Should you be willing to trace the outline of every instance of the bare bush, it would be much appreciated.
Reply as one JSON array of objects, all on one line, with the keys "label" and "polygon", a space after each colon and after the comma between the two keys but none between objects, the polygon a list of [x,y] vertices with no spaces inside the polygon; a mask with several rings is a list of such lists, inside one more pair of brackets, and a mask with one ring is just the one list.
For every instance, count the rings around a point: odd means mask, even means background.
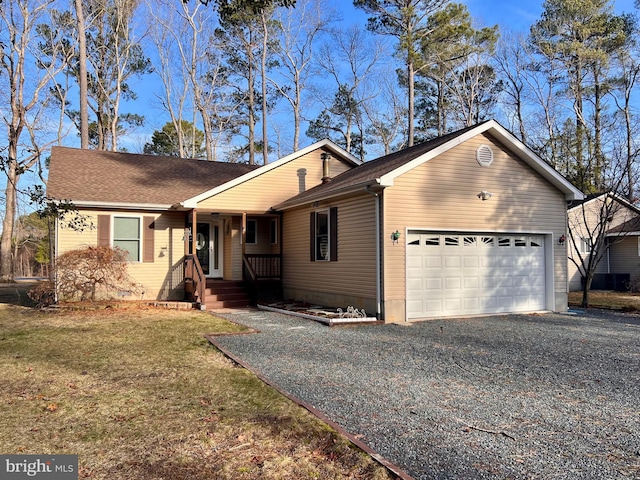
[{"label": "bare bush", "polygon": [[119,248],[89,246],[84,248],[68,251],[58,257],[56,266],[58,291],[60,298],[67,300],[94,301],[99,297],[105,297],[109,298],[125,292],[129,294],[136,293],[138,288],[129,276],[127,270],[127,252]]},{"label": "bare bush", "polygon": [[34,302],[36,308],[47,308],[56,303],[55,290],[55,284],[49,281],[39,282],[39,283],[31,288],[27,293],[28,297]]}]

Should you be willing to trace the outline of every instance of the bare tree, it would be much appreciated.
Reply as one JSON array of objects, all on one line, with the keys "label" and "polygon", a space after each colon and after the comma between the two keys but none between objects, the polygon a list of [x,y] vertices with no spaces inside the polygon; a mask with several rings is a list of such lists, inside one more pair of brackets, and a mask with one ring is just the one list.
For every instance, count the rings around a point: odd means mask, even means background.
[{"label": "bare tree", "polygon": [[220,102],[224,84],[221,63],[215,61],[217,46],[212,42],[216,21],[214,11],[199,2],[154,1],[148,3],[148,10],[152,25],[151,39],[157,51],[158,63],[155,70],[162,80],[163,92],[159,97],[162,107],[169,115],[179,136],[181,156],[195,156],[194,152],[186,151],[181,125],[183,121],[190,121],[194,128],[200,124],[205,135],[205,150],[207,160],[217,160],[216,148],[218,135],[214,134],[215,122],[221,115],[212,115],[212,110],[227,102]]},{"label": "bare tree", "polygon": [[303,95],[309,84],[310,77],[314,73],[312,69],[317,38],[336,19],[336,14],[319,0],[305,0],[297,2],[295,9],[277,9],[275,18],[278,29],[279,47],[277,54],[279,61],[279,68],[276,72],[278,76],[271,76],[269,80],[291,108],[293,123],[293,150],[298,151],[303,117]]},{"label": "bare tree", "polygon": [[494,60],[498,77],[502,79],[503,90],[503,108],[507,111],[511,130],[517,133],[521,141],[526,144],[528,139],[527,128],[525,122],[525,108],[527,104],[527,83],[523,77],[527,74],[528,60],[524,46],[525,42],[523,34],[515,33],[502,34],[498,42]]},{"label": "bare tree", "polygon": [[125,125],[132,127],[142,125],[143,117],[138,114],[124,114],[119,111],[122,100],[135,100],[137,96],[129,83],[132,78],[150,73],[150,62],[143,52],[142,47],[132,25],[138,6],[138,0],[91,0],[84,2],[87,30],[88,94],[89,100],[88,105],[96,117],[96,122],[89,127],[90,142],[97,148],[116,151],[118,147],[118,138],[126,129]]},{"label": "bare tree", "polygon": [[7,180],[5,192],[5,212],[0,240],[0,281],[9,283],[13,278],[12,245],[17,204],[18,184],[22,175],[39,162],[44,147],[38,145],[38,136],[37,127],[46,106],[47,87],[62,67],[54,62],[38,63],[39,54],[35,42],[36,27],[52,5],[53,1],[31,0],[15,0],[2,5],[0,9],[0,31],[4,35],[1,44],[0,79],[3,98],[0,104],[0,112],[8,133],[7,139],[6,154],[1,157],[2,168]]},{"label": "bare tree", "polygon": [[379,94],[363,104],[363,109],[368,122],[366,143],[382,145],[384,155],[403,148],[406,144],[406,139],[403,134],[406,118],[406,107],[403,100],[399,94],[393,72],[379,74],[376,89]]},{"label": "bare tree", "polygon": [[576,268],[582,280],[582,307],[586,308],[589,304],[589,295],[599,264],[613,245],[623,240],[628,233],[640,230],[640,215],[638,209],[616,194],[612,192],[589,197],[583,202],[569,209],[568,216],[568,259]]},{"label": "bare tree", "polygon": [[87,58],[85,22],[82,0],[75,0],[75,7],[77,23],[78,37],[78,74],[79,96],[79,120],[80,126],[81,148],[86,149],[89,147],[89,131],[88,108]]},{"label": "bare tree", "polygon": [[332,33],[330,41],[324,44],[318,57],[318,64],[336,87],[334,97],[327,97],[325,85],[317,96],[324,108],[320,115],[310,123],[307,135],[313,138],[337,137],[337,142],[348,151],[363,159],[365,155],[364,138],[366,131],[365,119],[363,106],[377,95],[373,75],[380,62],[385,56],[386,48],[357,27],[354,26],[344,30],[337,29]]},{"label": "bare tree", "polygon": [[617,116],[622,117],[624,124],[624,137],[621,143],[625,150],[622,154],[625,160],[627,177],[626,182],[626,199],[633,204],[636,200],[635,185],[636,177],[635,172],[637,160],[640,152],[635,140],[638,132],[638,126],[633,114],[634,94],[637,88],[640,74],[640,54],[638,42],[639,31],[636,19],[629,19],[629,34],[624,48],[616,50],[613,60],[618,73],[611,82],[614,88],[611,93],[617,109]]},{"label": "bare tree", "polygon": [[418,52],[421,42],[430,32],[427,22],[429,16],[447,4],[449,0],[354,0],[354,5],[362,9],[372,16],[368,19],[368,28],[372,31],[392,36],[398,39],[397,49],[406,67],[406,83],[408,90],[408,123],[407,142],[408,146],[412,146],[414,141],[415,92],[415,74],[426,66],[422,61]]}]

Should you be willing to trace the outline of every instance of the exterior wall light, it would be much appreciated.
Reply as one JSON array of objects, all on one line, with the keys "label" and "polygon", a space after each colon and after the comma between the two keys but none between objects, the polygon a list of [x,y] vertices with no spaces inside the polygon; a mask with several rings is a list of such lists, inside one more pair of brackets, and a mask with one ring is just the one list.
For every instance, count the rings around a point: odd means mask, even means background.
[{"label": "exterior wall light", "polygon": [[481,199],[483,201],[485,201],[489,199],[493,196],[493,194],[487,191],[481,191],[481,192],[477,194],[477,197]]},{"label": "exterior wall light", "polygon": [[396,231],[391,234],[391,238],[394,245],[395,244],[397,243],[399,239],[401,234],[400,233],[397,229]]},{"label": "exterior wall light", "polygon": [[561,235],[558,240],[558,242],[561,246],[562,245],[565,243],[566,239],[565,235]]}]

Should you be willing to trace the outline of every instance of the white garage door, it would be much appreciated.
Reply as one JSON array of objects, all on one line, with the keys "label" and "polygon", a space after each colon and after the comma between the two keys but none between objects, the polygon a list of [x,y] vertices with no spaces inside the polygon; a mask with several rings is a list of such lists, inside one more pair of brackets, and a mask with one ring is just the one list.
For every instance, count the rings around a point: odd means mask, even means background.
[{"label": "white garage door", "polygon": [[428,317],[533,311],[545,309],[545,259],[544,236],[531,234],[514,235],[465,233],[439,233],[413,230],[407,234],[407,317],[411,319]]}]

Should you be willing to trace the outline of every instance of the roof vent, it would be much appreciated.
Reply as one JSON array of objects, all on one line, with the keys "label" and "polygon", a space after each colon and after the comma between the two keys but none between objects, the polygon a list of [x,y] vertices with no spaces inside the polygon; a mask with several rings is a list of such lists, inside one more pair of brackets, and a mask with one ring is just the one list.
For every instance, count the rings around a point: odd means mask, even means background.
[{"label": "roof vent", "polygon": [[478,163],[482,166],[490,166],[493,161],[493,152],[491,148],[487,145],[480,145],[476,151],[476,159]]}]

